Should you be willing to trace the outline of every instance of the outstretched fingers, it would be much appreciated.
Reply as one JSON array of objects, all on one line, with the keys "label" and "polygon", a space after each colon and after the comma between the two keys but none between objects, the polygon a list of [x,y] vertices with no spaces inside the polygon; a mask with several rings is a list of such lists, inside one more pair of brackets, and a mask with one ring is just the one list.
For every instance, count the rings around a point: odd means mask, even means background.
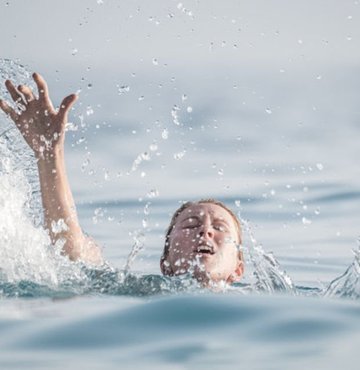
[{"label": "outstretched fingers", "polygon": [[78,98],[79,97],[75,94],[72,94],[64,98],[61,104],[58,112],[58,116],[62,121],[66,121],[67,119],[67,115],[69,111]]},{"label": "outstretched fingers", "polygon": [[35,98],[32,91],[28,86],[24,85],[19,85],[18,87],[18,91],[23,95],[25,99],[28,103],[34,100],[35,100]]},{"label": "outstretched fingers", "polygon": [[21,103],[25,103],[25,102],[22,95],[21,94],[10,80],[6,80],[5,83],[5,85],[10,94],[10,95],[16,104]]},{"label": "outstretched fingers", "polygon": [[39,74],[38,73],[34,73],[33,76],[33,78],[37,86],[39,95],[39,100],[45,99],[45,105],[46,103],[49,107],[49,108],[53,110],[53,106],[49,96],[48,87],[46,82],[43,77]]},{"label": "outstretched fingers", "polygon": [[19,117],[18,115],[13,108],[10,107],[5,101],[1,100],[0,101],[0,107],[4,112],[5,113],[16,123],[17,123]]}]

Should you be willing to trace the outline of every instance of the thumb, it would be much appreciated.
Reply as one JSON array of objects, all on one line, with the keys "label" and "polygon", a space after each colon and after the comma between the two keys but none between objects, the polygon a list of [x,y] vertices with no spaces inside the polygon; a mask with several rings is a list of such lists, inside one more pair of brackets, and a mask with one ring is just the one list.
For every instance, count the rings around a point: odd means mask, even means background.
[{"label": "thumb", "polygon": [[58,113],[59,118],[62,120],[66,120],[67,116],[68,113],[71,108],[78,98],[79,97],[75,94],[72,94],[66,97],[65,97],[61,103]]}]

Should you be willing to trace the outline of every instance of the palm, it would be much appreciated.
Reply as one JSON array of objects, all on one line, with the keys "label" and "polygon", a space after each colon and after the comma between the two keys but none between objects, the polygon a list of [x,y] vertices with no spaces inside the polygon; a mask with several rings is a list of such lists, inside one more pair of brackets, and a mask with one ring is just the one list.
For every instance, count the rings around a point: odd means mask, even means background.
[{"label": "palm", "polygon": [[6,86],[12,98],[18,107],[18,111],[16,111],[3,101],[0,101],[0,108],[12,118],[27,143],[37,156],[45,155],[51,153],[58,145],[62,145],[64,141],[64,134],[67,117],[68,112],[75,101],[77,97],[73,94],[66,97],[62,102],[58,112],[54,108],[50,99],[46,83],[44,79],[38,74],[34,74],[33,76],[38,88],[38,98],[35,97],[31,89],[21,84],[17,89],[10,81],[6,81]]}]

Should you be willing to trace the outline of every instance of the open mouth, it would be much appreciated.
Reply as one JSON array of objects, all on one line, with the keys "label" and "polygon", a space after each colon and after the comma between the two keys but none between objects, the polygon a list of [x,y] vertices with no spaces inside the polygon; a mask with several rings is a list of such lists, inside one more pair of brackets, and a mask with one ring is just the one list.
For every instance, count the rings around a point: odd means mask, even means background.
[{"label": "open mouth", "polygon": [[198,245],[196,249],[196,252],[200,254],[207,254],[211,255],[215,254],[215,252],[213,246],[209,244],[200,244],[202,245]]}]

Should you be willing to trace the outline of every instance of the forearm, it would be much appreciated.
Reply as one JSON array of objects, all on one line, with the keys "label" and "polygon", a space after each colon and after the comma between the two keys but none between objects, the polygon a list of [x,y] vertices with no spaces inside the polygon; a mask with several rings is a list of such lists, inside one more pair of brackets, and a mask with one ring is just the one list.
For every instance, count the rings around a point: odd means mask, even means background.
[{"label": "forearm", "polygon": [[50,155],[45,155],[38,159],[38,166],[45,225],[49,232],[52,242],[55,243],[60,239],[64,241],[63,252],[72,260],[77,260],[79,259],[95,263],[102,263],[100,249],[95,244],[91,242],[84,236],[78,220],[75,204],[67,177],[63,150],[63,146],[52,150]]},{"label": "forearm", "polygon": [[60,239],[64,240],[63,252],[73,260],[79,259],[96,264],[102,264],[101,251],[95,243],[84,235],[79,224],[74,202],[66,174],[64,156],[64,146],[65,130],[68,113],[77,98],[74,93],[64,98],[58,110],[55,110],[50,99],[46,82],[39,74],[34,73],[33,77],[38,89],[38,98],[28,86],[21,85],[16,88],[9,79],[5,83],[15,105],[21,104],[22,109],[16,110],[0,99],[0,108],[12,119],[38,160],[38,166],[42,200],[46,228],[49,232],[52,242],[56,243]]}]

